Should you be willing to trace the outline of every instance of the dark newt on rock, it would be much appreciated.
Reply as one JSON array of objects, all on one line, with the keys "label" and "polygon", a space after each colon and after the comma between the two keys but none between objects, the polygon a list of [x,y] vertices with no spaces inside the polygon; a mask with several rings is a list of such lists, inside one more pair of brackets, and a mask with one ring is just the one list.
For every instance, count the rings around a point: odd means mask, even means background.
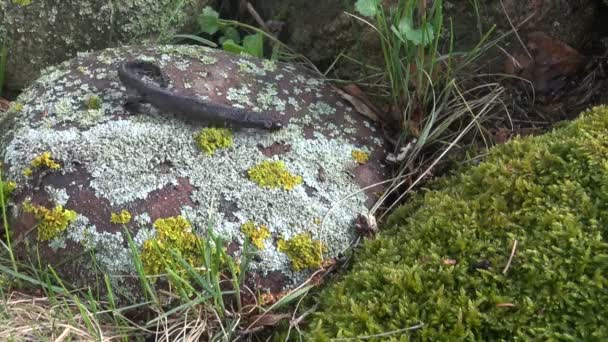
[{"label": "dark newt on rock", "polygon": [[167,89],[168,81],[159,66],[151,62],[145,61],[127,61],[120,65],[118,71],[119,78],[126,88],[129,95],[126,106],[144,102],[149,103],[160,110],[177,114],[187,119],[195,121],[203,121],[223,125],[227,123],[236,127],[257,128],[276,130],[282,128],[282,124],[266,115],[237,108],[206,102],[199,98],[178,94]]}]

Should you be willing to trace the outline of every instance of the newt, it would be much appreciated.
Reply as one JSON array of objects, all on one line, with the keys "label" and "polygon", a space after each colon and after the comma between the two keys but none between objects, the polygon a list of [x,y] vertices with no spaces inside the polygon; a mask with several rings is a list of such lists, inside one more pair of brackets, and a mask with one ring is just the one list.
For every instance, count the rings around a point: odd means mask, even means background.
[{"label": "newt", "polygon": [[248,128],[258,128],[270,130],[276,130],[282,128],[282,124],[278,121],[271,119],[266,115],[238,108],[222,105],[209,103],[199,98],[175,93],[167,88],[169,82],[159,66],[153,62],[135,60],[123,62],[119,67],[118,74],[121,81],[127,89],[128,97],[125,107],[144,102],[149,103],[161,111],[169,112],[193,121],[202,121],[217,124]]}]

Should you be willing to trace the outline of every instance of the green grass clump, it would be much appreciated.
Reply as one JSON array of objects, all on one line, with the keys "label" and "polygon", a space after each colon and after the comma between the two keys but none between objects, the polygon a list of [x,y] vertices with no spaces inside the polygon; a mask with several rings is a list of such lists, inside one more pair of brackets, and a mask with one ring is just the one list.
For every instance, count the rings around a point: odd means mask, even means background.
[{"label": "green grass clump", "polygon": [[[608,341],[608,325],[604,322],[608,314],[608,242],[608,107],[596,107],[574,122],[543,136],[516,140],[494,149],[487,160],[457,175],[441,179],[392,214],[385,229],[375,240],[366,242],[358,255],[351,272],[325,290],[319,300],[319,309],[308,331],[311,339],[383,335],[378,340],[460,341],[465,340],[554,340]],[[424,324],[419,329],[407,331],[403,328]]]}]

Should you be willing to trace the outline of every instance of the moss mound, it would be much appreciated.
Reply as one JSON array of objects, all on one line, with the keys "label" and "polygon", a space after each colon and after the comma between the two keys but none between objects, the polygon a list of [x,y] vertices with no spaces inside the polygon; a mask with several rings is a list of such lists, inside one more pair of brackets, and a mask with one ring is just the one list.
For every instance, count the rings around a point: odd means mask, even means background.
[{"label": "moss mound", "polygon": [[[387,334],[374,340],[424,340],[428,341],[485,340],[563,340],[606,341],[608,337],[608,279],[608,107],[596,107],[574,122],[541,137],[519,139],[494,149],[486,161],[455,176],[442,179],[393,214],[384,230],[377,239],[366,243],[358,254],[352,271],[323,291],[319,300],[319,310],[309,328],[309,338],[316,340],[330,338]],[[398,331],[424,322],[423,328],[411,332]],[[505,271],[515,240],[517,244],[511,264]]]}]

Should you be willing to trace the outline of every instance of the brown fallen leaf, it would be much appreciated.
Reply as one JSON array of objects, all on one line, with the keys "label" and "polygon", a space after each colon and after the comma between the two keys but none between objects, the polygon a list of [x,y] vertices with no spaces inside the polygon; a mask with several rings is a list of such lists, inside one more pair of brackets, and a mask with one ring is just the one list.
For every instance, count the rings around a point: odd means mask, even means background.
[{"label": "brown fallen leaf", "polygon": [[510,54],[505,62],[505,72],[509,74],[517,75],[529,80],[533,83],[535,89],[541,93],[555,90],[561,88],[565,83],[564,78],[575,75],[579,72],[586,62],[587,58],[569,45],[540,31],[535,31],[528,34],[526,47],[530,55],[525,53],[520,49]]},{"label": "brown fallen leaf", "polygon": [[443,265],[450,266],[456,265],[457,264],[457,260],[448,258],[442,260]]},{"label": "brown fallen leaf", "polygon": [[3,98],[0,98],[0,111],[5,112],[9,110],[11,102]]},{"label": "brown fallen leaf", "polygon": [[255,315],[251,316],[248,320],[249,324],[247,328],[248,330],[252,330],[257,328],[266,326],[266,327],[270,326],[274,326],[284,319],[287,319],[291,317],[289,314],[263,314],[261,315]]},{"label": "brown fallen leaf", "polygon": [[365,95],[358,86],[352,84],[345,86],[341,89],[337,87],[333,87],[340,95],[343,99],[347,101],[354,107],[356,111],[368,118],[376,122],[380,122],[379,115],[380,111],[369,101]]}]

